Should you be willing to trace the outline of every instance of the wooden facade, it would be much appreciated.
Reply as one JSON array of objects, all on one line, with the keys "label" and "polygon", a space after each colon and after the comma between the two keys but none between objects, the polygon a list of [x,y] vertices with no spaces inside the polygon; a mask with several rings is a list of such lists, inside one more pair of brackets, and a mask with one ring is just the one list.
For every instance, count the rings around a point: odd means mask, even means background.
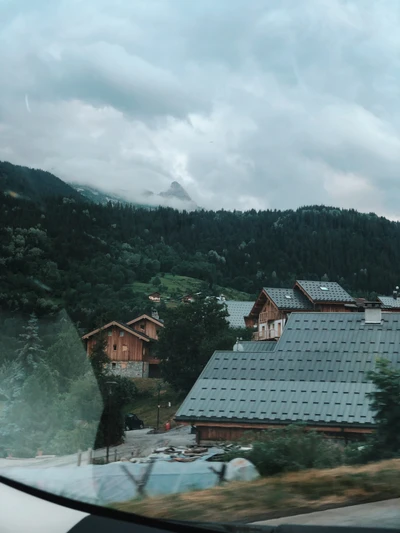
[{"label": "wooden facade", "polygon": [[[249,432],[257,432],[284,427],[284,424],[239,423],[231,422],[193,422],[196,426],[196,440],[198,444],[203,445],[217,444],[219,442],[234,442],[242,439],[245,434]],[[307,430],[313,430],[331,437],[357,440],[372,433],[373,427],[356,427],[311,425],[306,427]]]},{"label": "wooden facade", "polygon": [[[143,363],[143,371],[154,377],[158,376],[158,370],[154,369],[154,365],[159,365],[159,360],[152,353],[153,342],[158,339],[158,332],[163,326],[162,322],[147,315],[142,315],[126,324],[113,321],[83,336],[83,339],[86,343],[87,354],[90,356],[96,343],[97,335],[102,331],[107,342],[106,347],[106,353],[110,360],[113,369],[117,362],[120,369],[126,369],[130,363]],[[134,369],[141,368],[137,364]]]},{"label": "wooden facade", "polygon": [[253,319],[253,327],[257,327],[257,331],[253,335],[253,340],[275,340],[281,337],[283,329],[290,314],[297,311],[306,312],[350,312],[359,310],[356,304],[350,307],[348,303],[343,302],[327,301],[326,302],[320,301],[316,302],[304,291],[300,285],[296,282],[293,291],[299,291],[312,305],[308,308],[297,308],[283,306],[279,307],[274,302],[269,296],[265,289],[262,290],[254,305],[249,317]]},{"label": "wooden facade", "polygon": [[142,315],[133,320],[128,322],[127,325],[139,332],[143,333],[152,339],[157,340],[158,338],[158,334],[159,330],[163,327],[163,323],[157,319],[154,318],[147,315]]},{"label": "wooden facade", "polygon": [[[113,325],[106,329],[105,333],[107,340],[107,355],[111,361],[142,361],[145,356],[149,354],[149,341],[133,334],[116,325]],[[96,336],[91,336],[87,342],[87,350],[88,356],[92,351],[93,347],[96,342]]]},{"label": "wooden facade", "polygon": [[287,318],[287,314],[284,310],[280,310],[268,297],[265,303],[259,316],[259,322],[264,323],[275,320],[278,320],[283,318]]}]

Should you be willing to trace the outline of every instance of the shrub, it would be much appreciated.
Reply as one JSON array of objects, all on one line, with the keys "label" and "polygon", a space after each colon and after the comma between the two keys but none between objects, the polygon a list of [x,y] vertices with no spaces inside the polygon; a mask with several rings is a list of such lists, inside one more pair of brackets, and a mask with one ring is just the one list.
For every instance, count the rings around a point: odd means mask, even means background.
[{"label": "shrub", "polygon": [[[262,475],[271,475],[283,472],[294,471],[310,468],[329,468],[343,464],[343,452],[339,444],[332,442],[316,432],[306,430],[304,426],[298,425],[292,425],[288,427],[267,431],[259,435],[257,440],[253,442],[252,450],[245,452],[232,452],[223,459],[229,460],[235,457],[243,456],[253,463]],[[250,440],[254,440],[254,436],[250,436]]]}]

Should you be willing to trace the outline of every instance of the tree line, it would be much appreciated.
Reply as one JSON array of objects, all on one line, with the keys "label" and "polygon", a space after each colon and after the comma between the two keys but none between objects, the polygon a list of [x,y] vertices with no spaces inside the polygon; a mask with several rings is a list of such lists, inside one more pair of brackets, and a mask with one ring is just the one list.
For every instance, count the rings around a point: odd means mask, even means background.
[{"label": "tree line", "polygon": [[77,325],[86,330],[96,327],[100,320],[127,320],[136,314],[151,311],[151,304],[145,295],[132,290],[133,283],[160,279],[163,273],[186,275],[202,280],[212,294],[214,285],[230,287],[249,293],[249,299],[255,298],[262,286],[291,286],[295,279],[328,280],[337,281],[353,295],[374,298],[378,294],[390,294],[400,280],[400,225],[373,214],[362,214],[355,211],[316,206],[284,211],[275,210],[238,212],[214,211],[180,212],[171,208],[146,209],[116,204],[98,205],[66,197],[44,198],[39,204],[0,193],[0,307],[27,315],[34,311],[39,316],[57,313],[63,307]]}]

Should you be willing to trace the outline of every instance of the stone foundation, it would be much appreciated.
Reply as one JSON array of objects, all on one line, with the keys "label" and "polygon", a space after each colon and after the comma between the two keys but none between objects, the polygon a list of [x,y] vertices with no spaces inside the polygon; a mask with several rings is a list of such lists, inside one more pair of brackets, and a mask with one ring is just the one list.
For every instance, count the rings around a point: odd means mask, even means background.
[{"label": "stone foundation", "polygon": [[149,365],[147,362],[139,361],[131,361],[127,362],[113,362],[107,366],[111,374],[117,375],[125,377],[135,378],[139,378],[148,377],[149,369]]}]

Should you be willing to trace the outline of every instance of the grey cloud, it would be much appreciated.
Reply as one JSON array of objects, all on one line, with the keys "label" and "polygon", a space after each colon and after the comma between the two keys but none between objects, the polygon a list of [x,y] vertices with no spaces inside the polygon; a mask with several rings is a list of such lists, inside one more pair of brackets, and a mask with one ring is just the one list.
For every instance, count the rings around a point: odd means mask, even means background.
[{"label": "grey cloud", "polygon": [[[63,178],[129,191],[133,198],[144,188],[161,191],[173,180],[180,181],[199,205],[212,208],[291,207],[313,203],[323,203],[376,211],[394,216],[399,212],[398,171],[400,160],[400,33],[400,6],[396,0],[358,0],[284,0],[277,2],[234,0],[191,2],[184,0],[142,0],[137,2],[98,0],[28,3],[0,3],[0,44],[5,51],[0,58],[0,71],[8,73],[0,88],[0,158],[51,169]],[[30,111],[26,108],[25,94],[29,97]]]}]

